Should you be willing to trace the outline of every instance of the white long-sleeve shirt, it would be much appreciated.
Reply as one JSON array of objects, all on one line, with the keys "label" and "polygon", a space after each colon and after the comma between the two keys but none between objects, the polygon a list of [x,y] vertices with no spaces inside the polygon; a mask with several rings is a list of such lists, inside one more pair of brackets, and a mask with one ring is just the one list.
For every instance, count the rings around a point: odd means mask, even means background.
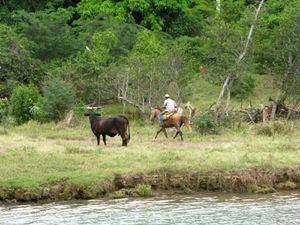
[{"label": "white long-sleeve shirt", "polygon": [[169,98],[165,100],[164,103],[165,111],[169,112],[175,109],[177,106],[175,101]]}]

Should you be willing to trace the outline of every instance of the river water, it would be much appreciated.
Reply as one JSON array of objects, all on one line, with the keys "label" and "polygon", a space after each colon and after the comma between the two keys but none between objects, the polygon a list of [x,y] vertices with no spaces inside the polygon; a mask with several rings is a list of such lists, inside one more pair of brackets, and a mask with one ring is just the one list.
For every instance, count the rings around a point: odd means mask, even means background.
[{"label": "river water", "polygon": [[0,225],[35,224],[35,225],[54,224],[61,224],[65,225],[74,224],[154,224],[253,224],[296,224],[300,224],[300,192],[290,192],[288,193],[281,193],[262,195],[213,194],[203,194],[184,196],[163,196],[146,199],[129,199],[107,200],[102,199],[85,201],[59,202],[53,203],[37,204],[0,205]]}]

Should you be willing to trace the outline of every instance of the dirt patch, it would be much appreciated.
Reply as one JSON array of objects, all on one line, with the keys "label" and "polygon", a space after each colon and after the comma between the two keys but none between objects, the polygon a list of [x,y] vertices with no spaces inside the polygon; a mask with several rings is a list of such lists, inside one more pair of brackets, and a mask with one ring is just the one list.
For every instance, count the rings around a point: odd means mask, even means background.
[{"label": "dirt patch", "polygon": [[268,193],[280,190],[289,190],[300,189],[300,166],[297,167],[274,169],[259,168],[259,167],[244,169],[235,169],[224,171],[212,171],[202,172],[178,173],[162,170],[147,174],[116,174],[113,179],[100,182],[98,184],[91,186],[78,185],[71,182],[70,179],[66,178],[53,182],[45,184],[37,188],[25,189],[10,187],[0,187],[0,201],[7,202],[22,202],[35,201],[85,199],[92,199],[117,193],[118,196],[135,196],[136,187],[141,184],[148,185],[155,192],[163,191],[172,193],[179,191],[185,193],[189,193],[203,191],[231,192],[246,193]]}]

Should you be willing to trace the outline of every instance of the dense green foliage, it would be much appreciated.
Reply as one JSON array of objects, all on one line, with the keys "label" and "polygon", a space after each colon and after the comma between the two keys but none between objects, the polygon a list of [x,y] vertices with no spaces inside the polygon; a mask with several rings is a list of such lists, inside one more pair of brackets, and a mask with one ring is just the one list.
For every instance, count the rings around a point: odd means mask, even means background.
[{"label": "dense green foliage", "polygon": [[17,85],[22,84],[35,83],[37,86],[42,77],[40,69],[40,66],[37,61],[31,58],[28,50],[24,46],[27,40],[20,35],[15,32],[14,28],[8,26],[0,23],[0,97],[10,97],[12,89],[14,89]]},{"label": "dense green foliage", "polygon": [[43,61],[48,61],[56,59],[63,59],[77,52],[79,48],[79,42],[71,28],[68,24],[68,20],[69,20],[72,13],[62,9],[55,12],[50,11],[40,11],[33,13],[29,13],[22,11],[18,11],[14,17],[14,21],[16,22],[18,31],[21,35],[27,38],[27,41],[24,43],[27,49],[31,52],[33,57],[39,59]]},{"label": "dense green foliage", "polygon": [[232,88],[232,95],[242,100],[252,95],[254,91],[255,85],[255,78],[250,74],[246,74],[239,77],[234,84],[234,85]]},{"label": "dense green foliage", "polygon": [[213,115],[210,113],[206,113],[201,115],[196,116],[193,120],[193,124],[197,132],[198,132],[202,135],[205,135],[209,133],[209,132],[213,132],[217,129],[218,125],[214,122]]},{"label": "dense green foliage", "polygon": [[2,98],[1,100],[0,98],[0,120],[1,122],[6,115],[7,117],[8,112],[9,104],[7,99],[6,98]]},{"label": "dense green foliage", "polygon": [[[254,0],[222,0],[217,8],[217,1],[201,0],[78,0],[25,1],[13,0],[0,2],[0,98],[7,98],[12,101],[12,90],[21,85],[34,85],[42,95],[42,100],[32,109],[33,115],[17,118],[19,124],[33,117],[42,121],[59,119],[77,102],[93,106],[120,102],[124,99],[139,107],[161,105],[163,94],[168,93],[180,103],[187,101],[192,96],[198,94],[192,92],[196,74],[200,65],[205,67],[203,77],[214,85],[221,85],[229,74],[234,74],[236,81],[232,87],[232,96],[242,101],[252,95],[256,84],[252,74],[269,74],[275,77],[275,88],[284,95],[297,99],[300,95],[299,88],[300,81],[299,76],[300,4],[298,0],[271,0],[265,1],[246,55],[247,59],[237,65],[237,58],[244,48],[249,29],[259,2]],[[66,105],[61,104],[65,101]]]},{"label": "dense green foliage", "polygon": [[31,110],[34,106],[36,104],[39,102],[41,97],[38,90],[33,86],[17,86],[13,91],[11,98],[12,114],[16,117],[18,125],[19,124],[23,123],[33,118],[33,116],[31,112]]},{"label": "dense green foliage", "polygon": [[43,91],[44,93],[44,102],[42,106],[43,111],[46,112],[46,116],[48,120],[58,120],[63,118],[64,114],[74,106],[75,102],[75,95],[71,85],[67,83],[60,79],[55,78],[50,80],[45,84]]}]

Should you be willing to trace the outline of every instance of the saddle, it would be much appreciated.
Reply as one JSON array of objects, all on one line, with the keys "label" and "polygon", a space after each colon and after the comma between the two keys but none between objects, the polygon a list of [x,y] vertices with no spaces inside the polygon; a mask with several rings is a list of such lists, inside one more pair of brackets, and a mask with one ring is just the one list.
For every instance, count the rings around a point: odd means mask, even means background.
[{"label": "saddle", "polygon": [[164,121],[168,120],[171,116],[175,114],[176,112],[174,109],[173,111],[165,113],[162,117],[163,121]]}]

